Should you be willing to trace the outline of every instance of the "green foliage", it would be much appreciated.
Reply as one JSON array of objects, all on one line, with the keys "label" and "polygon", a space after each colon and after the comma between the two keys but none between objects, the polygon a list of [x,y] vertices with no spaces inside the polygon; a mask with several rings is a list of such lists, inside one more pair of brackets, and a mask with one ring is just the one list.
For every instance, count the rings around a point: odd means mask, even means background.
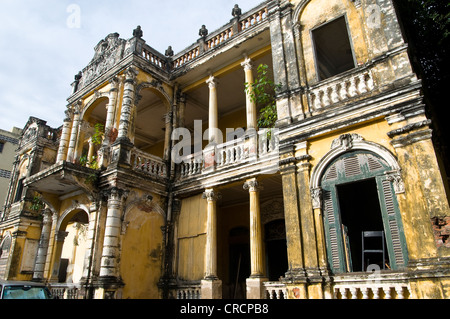
[{"label": "green foliage", "polygon": [[264,64],[258,65],[257,76],[253,84],[245,83],[245,90],[255,104],[262,109],[260,111],[260,116],[258,120],[258,128],[273,128],[278,118],[277,115],[275,95],[276,90],[279,89],[280,85],[276,85],[271,79],[269,75],[269,67]]},{"label": "green foliage", "polygon": [[95,131],[92,137],[91,138],[92,142],[96,145],[100,145],[102,143],[104,134],[104,125],[99,123],[98,122],[95,126]]},{"label": "green foliage", "polygon": [[30,209],[33,211],[38,212],[43,209],[45,205],[44,204],[41,198],[41,196],[37,195],[35,195],[32,200],[31,202]]}]

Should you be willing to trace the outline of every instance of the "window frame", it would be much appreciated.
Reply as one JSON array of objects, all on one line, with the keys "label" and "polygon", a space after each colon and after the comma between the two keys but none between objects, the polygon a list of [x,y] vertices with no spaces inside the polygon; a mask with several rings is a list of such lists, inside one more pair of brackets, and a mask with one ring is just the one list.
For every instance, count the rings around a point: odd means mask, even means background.
[{"label": "window frame", "polygon": [[[385,234],[387,248],[391,269],[396,270],[406,266],[408,255],[402,221],[397,199],[392,181],[388,179],[388,174],[392,169],[381,157],[374,153],[369,151],[354,150],[342,154],[332,161],[326,168],[321,178],[322,196],[322,204],[324,227],[326,242],[327,256],[330,267],[334,273],[344,273],[348,272],[343,236],[341,225],[342,225],[340,208],[337,190],[338,185],[374,178],[376,182],[382,217]],[[364,156],[369,154],[376,157],[382,167],[377,169],[371,170],[367,163],[363,163],[359,162],[361,172],[349,177],[337,171],[335,179],[327,180],[328,175],[333,166],[339,162],[351,157],[360,155]],[[387,196],[389,199],[389,205],[385,204]]]},{"label": "window frame", "polygon": [[[316,74],[316,78],[317,82],[321,82],[340,75],[346,72],[353,70],[358,67],[357,58],[356,60],[355,51],[352,35],[348,21],[348,18],[346,13],[335,17],[310,29],[310,39],[311,39],[315,70]],[[326,78],[321,79],[319,69],[319,64],[318,62],[316,42],[314,35],[314,31],[315,31],[341,18],[344,18],[345,23],[349,42],[351,50],[352,59],[353,61],[354,67],[348,70]]]}]

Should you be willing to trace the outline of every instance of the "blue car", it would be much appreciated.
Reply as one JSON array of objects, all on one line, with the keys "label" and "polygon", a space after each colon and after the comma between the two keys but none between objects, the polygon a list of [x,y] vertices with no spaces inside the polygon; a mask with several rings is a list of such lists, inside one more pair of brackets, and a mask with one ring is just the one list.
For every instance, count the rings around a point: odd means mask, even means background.
[{"label": "blue car", "polygon": [[0,294],[0,299],[53,299],[49,289],[45,284],[32,282],[8,281],[0,281],[0,285],[1,289]]}]

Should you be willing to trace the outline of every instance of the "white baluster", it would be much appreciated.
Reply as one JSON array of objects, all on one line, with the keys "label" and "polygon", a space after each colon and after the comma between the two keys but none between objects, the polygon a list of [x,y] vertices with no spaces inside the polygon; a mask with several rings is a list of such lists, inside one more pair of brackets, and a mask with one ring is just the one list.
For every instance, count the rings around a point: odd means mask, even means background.
[{"label": "white baluster", "polygon": [[358,86],[358,92],[361,94],[363,94],[367,92],[367,89],[365,79],[365,74],[362,74],[358,76],[359,81]]},{"label": "white baluster", "polygon": [[349,97],[347,89],[348,86],[348,82],[347,81],[343,81],[340,85],[339,95],[341,100],[344,100],[348,98]]},{"label": "white baluster", "polygon": [[362,299],[369,299],[369,289],[368,287],[364,287],[360,289],[360,290],[362,294]]},{"label": "white baluster", "polygon": [[330,87],[326,87],[323,91],[323,95],[322,104],[323,107],[328,107],[326,106],[330,105],[329,88]]},{"label": "white baluster", "polygon": [[352,97],[356,96],[358,94],[357,89],[357,83],[356,77],[354,77],[350,79],[350,84],[348,92],[349,96]]},{"label": "white baluster", "polygon": [[339,92],[338,85],[333,85],[335,86],[330,87],[331,91],[331,102],[334,103],[338,103],[340,101],[338,93]]}]

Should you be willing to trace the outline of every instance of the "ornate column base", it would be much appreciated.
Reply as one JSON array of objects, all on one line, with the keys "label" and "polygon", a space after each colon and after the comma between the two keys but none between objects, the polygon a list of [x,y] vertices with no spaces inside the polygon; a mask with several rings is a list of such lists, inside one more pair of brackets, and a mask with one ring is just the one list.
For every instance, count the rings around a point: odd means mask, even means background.
[{"label": "ornate column base", "polygon": [[222,299],[222,281],[218,279],[205,279],[201,281],[201,298],[204,299]]},{"label": "ornate column base", "polygon": [[249,299],[265,299],[265,293],[264,282],[268,282],[268,278],[260,277],[251,277],[246,280],[246,298]]}]

